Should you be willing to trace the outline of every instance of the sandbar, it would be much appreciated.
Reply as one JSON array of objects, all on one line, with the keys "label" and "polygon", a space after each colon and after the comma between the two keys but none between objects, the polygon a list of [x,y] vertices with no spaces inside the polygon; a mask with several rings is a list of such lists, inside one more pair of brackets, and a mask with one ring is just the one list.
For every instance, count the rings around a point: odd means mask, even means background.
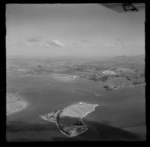
[{"label": "sandbar", "polygon": [[6,110],[7,116],[13,114],[22,110],[26,108],[28,104],[25,100],[24,100],[18,95],[12,93],[10,93],[8,94],[7,95],[6,103],[7,101],[6,106]]}]

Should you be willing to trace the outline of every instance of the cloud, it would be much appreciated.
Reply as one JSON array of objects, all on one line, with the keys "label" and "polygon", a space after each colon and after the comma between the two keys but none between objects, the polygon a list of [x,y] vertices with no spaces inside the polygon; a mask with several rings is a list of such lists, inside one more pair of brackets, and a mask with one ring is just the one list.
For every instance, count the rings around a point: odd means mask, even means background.
[{"label": "cloud", "polygon": [[25,44],[26,46],[30,47],[37,46],[41,46],[41,40],[42,42],[41,38],[37,37],[30,37],[26,39]]},{"label": "cloud", "polygon": [[38,47],[44,47],[48,48],[55,47],[64,47],[65,45],[65,44],[57,40],[41,40],[40,38],[36,37],[29,37],[31,38],[27,38],[25,42],[25,45],[29,47],[37,46]]},{"label": "cloud", "polygon": [[48,40],[44,46],[49,47],[53,47],[51,46],[58,47],[64,47],[66,45],[61,42],[57,40]]},{"label": "cloud", "polygon": [[64,46],[65,45],[61,42],[57,40],[53,40],[54,43],[60,46]]}]

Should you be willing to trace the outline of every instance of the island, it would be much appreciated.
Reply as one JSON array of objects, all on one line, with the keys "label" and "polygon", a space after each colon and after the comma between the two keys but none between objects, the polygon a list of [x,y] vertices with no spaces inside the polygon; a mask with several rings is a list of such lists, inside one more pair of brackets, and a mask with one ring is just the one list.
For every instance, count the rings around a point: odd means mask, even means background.
[{"label": "island", "polygon": [[87,125],[84,123],[82,118],[86,116],[90,113],[94,111],[97,106],[100,106],[97,104],[93,104],[82,102],[78,102],[80,103],[76,103],[64,108],[62,108],[53,112],[45,114],[46,115],[40,115],[40,116],[42,119],[47,121],[56,123],[57,126],[61,132],[62,133],[67,136],[70,137],[74,137],[79,135],[87,131],[88,129]]}]

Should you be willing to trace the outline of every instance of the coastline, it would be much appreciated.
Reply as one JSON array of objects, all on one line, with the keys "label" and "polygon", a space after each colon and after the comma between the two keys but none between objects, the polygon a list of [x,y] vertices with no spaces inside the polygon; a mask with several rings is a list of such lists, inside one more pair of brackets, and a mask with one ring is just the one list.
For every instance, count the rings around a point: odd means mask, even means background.
[{"label": "coastline", "polygon": [[92,111],[87,112],[86,114],[81,117],[81,119],[86,116],[90,113],[95,111],[95,108],[99,106],[99,104],[95,104],[95,106],[94,106]]},{"label": "coastline", "polygon": [[[86,116],[88,114],[94,111],[95,111],[95,107],[99,106],[99,104],[92,104],[84,102],[78,102],[76,103],[75,103],[64,108],[63,113],[62,111],[62,116],[78,117],[82,118]],[[83,114],[84,113],[86,114]]]},{"label": "coastline", "polygon": [[[44,115],[39,115],[42,119],[47,120],[46,115],[51,115],[47,117],[50,117],[57,114],[58,115],[60,116],[60,113],[62,118],[63,117],[67,117],[65,116],[69,117],[73,117],[76,118],[77,116],[73,116],[75,115],[71,113],[72,107],[72,106],[77,105],[75,109],[73,110],[74,112],[76,108],[77,111],[77,109],[81,111],[83,111],[83,109],[81,109],[77,106],[80,105],[92,105],[92,110],[87,111],[83,116],[78,116],[79,117],[82,119],[82,118],[86,116],[90,113],[95,111],[95,108],[99,106],[99,104],[91,104],[83,102],[80,102],[73,104],[58,110],[55,112],[48,113]],[[66,108],[67,110],[69,107],[70,111],[64,112]],[[50,120],[48,120],[48,121],[56,123],[56,121]],[[66,114],[63,114],[61,113],[65,113]],[[71,110],[70,108],[71,106]],[[56,115],[55,117],[57,117]]]},{"label": "coastline", "polygon": [[[73,104],[64,108],[58,110],[54,112],[48,113],[42,116],[43,115],[39,115],[41,118],[47,121],[54,122],[59,129],[61,133],[68,137],[74,137],[79,135],[87,131],[88,129],[88,127],[86,127],[86,123],[85,125],[82,118],[86,116],[90,113],[94,111],[97,106],[99,106],[99,104],[91,104],[83,102],[79,102],[74,104]],[[86,130],[79,132],[77,132],[76,127],[77,126],[74,126],[74,130],[70,131],[69,130],[69,128],[67,133],[66,131],[62,129],[59,123],[60,119],[66,118],[64,117],[80,118],[80,122],[81,122],[83,126],[82,127],[80,126],[83,130],[83,128]],[[85,113],[85,110],[80,108],[80,105],[84,105],[85,108],[86,106],[89,110]],[[82,112],[82,110],[85,114],[83,116]],[[92,105],[92,109],[91,107],[90,105]],[[68,109],[67,110],[67,111],[64,110]],[[71,134],[69,135],[68,133],[69,133]],[[69,108],[69,112],[68,110]],[[70,129],[72,129],[71,127]]]},{"label": "coastline", "polygon": [[28,102],[22,99],[14,94],[10,94],[12,95],[10,96],[11,95],[7,96],[6,111],[6,115],[8,116],[21,111],[25,109],[26,107],[27,109],[28,103]]}]

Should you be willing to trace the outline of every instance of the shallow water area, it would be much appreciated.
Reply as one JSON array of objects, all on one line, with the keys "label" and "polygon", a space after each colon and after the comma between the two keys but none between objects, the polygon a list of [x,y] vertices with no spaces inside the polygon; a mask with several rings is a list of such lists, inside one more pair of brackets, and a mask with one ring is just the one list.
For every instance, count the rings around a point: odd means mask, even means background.
[{"label": "shallow water area", "polygon": [[10,115],[14,114],[15,113],[19,112],[27,108],[28,104],[27,101],[23,100],[22,96],[20,95],[19,94],[19,90],[18,90],[14,88],[8,88],[6,98],[6,110],[7,116]]},{"label": "shallow water area", "polygon": [[[14,76],[8,77],[7,81],[9,86],[20,89],[19,94],[22,98],[22,99],[28,103],[28,107],[22,111],[15,113],[11,115],[7,116],[7,140],[11,141],[16,140],[31,140],[30,136],[34,136],[32,140],[42,139],[41,140],[62,140],[67,138],[62,135],[58,129],[55,124],[42,120],[39,116],[71,105],[79,102],[83,102],[93,104],[98,104],[94,112],[90,113],[85,117],[83,117],[83,120],[88,121],[90,125],[88,131],[78,136],[77,138],[83,138],[83,140],[91,137],[91,138],[95,139],[89,134],[94,134],[96,139],[100,138],[98,137],[97,126],[99,129],[99,124],[106,124],[106,130],[108,126],[119,128],[128,128],[133,127],[138,125],[141,126],[145,125],[145,88],[143,87],[130,88],[111,91],[107,91],[102,88],[102,83],[83,79],[78,79],[74,82],[64,82],[56,79],[49,75],[48,77],[24,76]],[[131,128],[131,133],[132,132],[138,135],[145,134],[145,130],[140,128],[141,132]],[[95,96],[94,93],[100,94],[102,96]],[[49,137],[45,137],[47,133]],[[130,129],[126,130],[130,132],[130,130]],[[51,83],[50,85],[47,83]],[[93,124],[96,123],[96,125]]]}]

